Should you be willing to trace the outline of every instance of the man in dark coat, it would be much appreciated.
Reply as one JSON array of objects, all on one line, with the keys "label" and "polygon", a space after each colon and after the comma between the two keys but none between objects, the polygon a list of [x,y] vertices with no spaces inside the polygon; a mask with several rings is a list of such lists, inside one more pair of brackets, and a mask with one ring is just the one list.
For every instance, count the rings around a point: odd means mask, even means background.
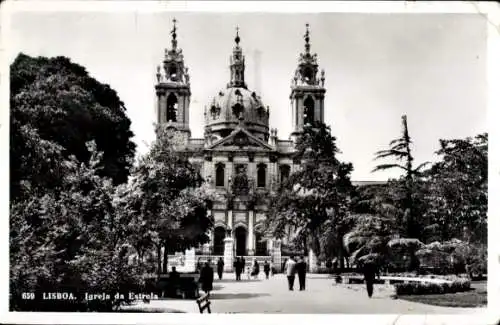
[{"label": "man in dark coat", "polygon": [[307,265],[304,259],[304,257],[300,257],[299,261],[296,265],[296,271],[298,275],[299,285],[299,290],[301,291],[305,290],[306,274]]},{"label": "man in dark coat", "polygon": [[238,257],[237,256],[233,264],[233,265],[235,272],[237,282],[238,281],[240,280],[241,272],[240,263],[240,258]]},{"label": "man in dark coat", "polygon": [[253,266],[252,269],[252,275],[254,278],[254,279],[258,278],[258,274],[260,273],[260,267],[257,260],[254,260]]},{"label": "man in dark coat", "polygon": [[209,261],[205,263],[205,264],[201,269],[199,282],[201,283],[201,289],[206,292],[205,293],[209,294],[211,290],[212,291],[213,287],[214,271],[210,264],[210,261]]},{"label": "man in dark coat", "polygon": [[219,279],[220,281],[222,278],[224,267],[224,262],[222,258],[223,257],[220,257],[217,263],[217,271]]},{"label": "man in dark coat", "polygon": [[269,279],[270,267],[270,265],[267,260],[264,263],[263,267],[265,275],[266,275],[266,279]]},{"label": "man in dark coat", "polygon": [[168,277],[169,283],[168,288],[169,286],[168,295],[170,297],[175,297],[177,292],[177,290],[180,284],[180,274],[176,271],[176,267],[174,266],[173,266],[171,271],[169,274],[169,279]]},{"label": "man in dark coat", "polygon": [[368,297],[371,298],[373,293],[373,287],[376,275],[377,273],[378,275],[377,265],[372,261],[366,261],[365,263],[364,261],[362,268],[367,289]]},{"label": "man in dark coat", "polygon": [[241,270],[240,274],[241,273],[245,272],[246,263],[244,257],[241,257],[241,264],[240,266]]}]

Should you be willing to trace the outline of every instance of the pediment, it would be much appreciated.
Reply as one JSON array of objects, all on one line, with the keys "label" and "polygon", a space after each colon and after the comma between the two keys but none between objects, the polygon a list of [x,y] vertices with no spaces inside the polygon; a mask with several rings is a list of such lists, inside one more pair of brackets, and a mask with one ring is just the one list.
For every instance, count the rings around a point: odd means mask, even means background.
[{"label": "pediment", "polygon": [[238,128],[225,138],[222,139],[213,144],[209,149],[216,150],[244,150],[242,149],[256,150],[273,151],[273,149],[270,145],[259,139],[244,129],[242,128]]}]

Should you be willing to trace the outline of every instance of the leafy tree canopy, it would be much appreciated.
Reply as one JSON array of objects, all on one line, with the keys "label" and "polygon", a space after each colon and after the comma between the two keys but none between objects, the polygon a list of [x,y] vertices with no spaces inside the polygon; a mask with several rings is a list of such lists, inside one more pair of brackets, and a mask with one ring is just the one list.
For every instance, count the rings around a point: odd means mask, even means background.
[{"label": "leafy tree canopy", "polygon": [[197,170],[189,162],[187,157],[173,150],[175,135],[160,125],[157,129],[157,139],[153,144],[149,152],[139,159],[137,166],[133,170],[129,184],[122,186],[120,202],[123,213],[128,215],[130,220],[131,233],[134,238],[134,245],[140,256],[151,247],[165,247],[165,252],[183,250],[208,241],[207,231],[213,224],[212,216],[208,215],[211,204],[216,198],[214,193],[206,186]]},{"label": "leafy tree canopy", "polygon": [[299,137],[296,145],[297,153],[295,159],[301,160],[301,168],[292,174],[284,183],[281,188],[272,200],[271,211],[268,221],[269,228],[274,236],[283,237],[290,226],[295,230],[295,239],[302,244],[303,249],[312,248],[318,255],[321,250],[321,236],[332,236],[328,239],[335,239],[341,245],[341,238],[337,234],[343,230],[344,225],[343,221],[346,217],[348,212],[349,199],[352,189],[350,174],[353,169],[351,163],[341,163],[336,156],[339,152],[329,127],[322,123],[304,127],[304,133]]},{"label": "leafy tree canopy", "polygon": [[[140,284],[140,269],[129,260],[131,252],[127,230],[127,221],[116,211],[114,201],[114,189],[111,180],[102,178],[97,174],[103,154],[96,152],[95,144],[90,143],[88,148],[91,155],[89,166],[74,159],[65,160],[60,164],[65,166],[65,171],[62,175],[60,192],[35,193],[31,197],[11,203],[10,216],[10,264],[11,306],[15,309],[44,310],[74,310],[79,307],[85,310],[92,308],[83,299],[83,292],[125,292],[136,289]],[[40,297],[29,306],[29,302],[22,299],[21,292],[49,292],[64,291],[73,293],[81,301],[68,305],[41,301]],[[93,308],[105,308],[108,312],[117,301],[110,301]],[[45,152],[44,157],[52,160],[55,155]],[[36,137],[30,140],[34,143],[41,140]]]},{"label": "leafy tree canopy", "polygon": [[[88,163],[91,155],[86,146],[87,141],[95,141],[98,150],[104,153],[100,175],[110,177],[115,184],[126,182],[135,152],[135,145],[131,140],[133,134],[130,130],[130,121],[125,113],[125,107],[114,90],[92,78],[84,68],[63,57],[48,58],[42,57],[34,58],[21,53],[11,65],[11,95],[10,99],[11,115],[11,150],[10,154],[11,178],[11,200],[23,194],[23,183],[29,182],[32,187],[52,188],[57,185],[57,172],[51,162],[33,161],[33,150],[43,150],[33,147],[27,134],[34,134],[41,139],[41,143],[47,147],[47,140],[58,146],[59,153],[64,157],[75,156],[78,161]],[[48,172],[47,182],[43,181],[45,177],[35,177],[41,170]],[[29,167],[33,162],[40,170]]]},{"label": "leafy tree canopy", "polygon": [[446,140],[440,140],[440,149],[436,152],[442,160],[434,164],[428,174],[430,191],[427,197],[429,204],[427,215],[429,219],[429,228],[434,229],[439,240],[448,240],[455,237],[478,242],[486,243],[487,233],[487,213],[488,193],[487,189],[488,173],[488,134],[480,134],[473,138]]}]

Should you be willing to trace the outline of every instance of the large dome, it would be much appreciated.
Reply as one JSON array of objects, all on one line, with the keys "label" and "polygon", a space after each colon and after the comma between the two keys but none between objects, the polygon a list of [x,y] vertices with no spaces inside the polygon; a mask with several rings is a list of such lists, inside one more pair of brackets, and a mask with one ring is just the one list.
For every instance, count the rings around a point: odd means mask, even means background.
[{"label": "large dome", "polygon": [[249,131],[257,137],[266,142],[269,135],[269,109],[262,103],[261,99],[256,93],[249,90],[245,87],[229,87],[226,89],[219,91],[205,108],[205,131],[216,138],[222,138],[228,135],[241,123]]}]

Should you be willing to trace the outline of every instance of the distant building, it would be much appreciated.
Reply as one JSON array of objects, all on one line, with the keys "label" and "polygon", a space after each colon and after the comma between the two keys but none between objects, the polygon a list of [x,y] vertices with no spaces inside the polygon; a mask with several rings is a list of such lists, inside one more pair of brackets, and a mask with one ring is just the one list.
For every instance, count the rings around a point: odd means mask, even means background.
[{"label": "distant building", "polygon": [[228,199],[214,203],[212,212],[215,222],[210,244],[205,246],[205,253],[216,255],[228,255],[225,238],[232,238],[234,243],[232,255],[269,255],[272,247],[276,247],[272,239],[263,237],[263,225],[266,218],[267,206],[249,204],[243,195],[232,200],[229,194],[237,181],[244,184],[249,190],[264,193],[273,189],[300,166],[300,162],[293,160],[294,141],[302,133],[304,125],[316,121],[324,121],[325,76],[324,71],[319,71],[317,55],[311,53],[308,24],[304,38],[305,43],[303,52],[299,56],[291,84],[290,100],[293,119],[292,124],[292,132],[289,139],[277,139],[277,130],[269,127],[270,108],[263,103],[259,94],[248,88],[245,79],[245,57],[240,46],[240,38],[237,30],[234,45],[229,60],[230,72],[227,85],[214,95],[204,108],[205,125],[203,138],[192,138],[189,125],[190,89],[190,79],[182,51],[177,45],[175,20],[170,49],[166,50],[162,68],[158,67],[156,88],[157,102],[157,122],[177,131],[185,145],[183,149],[191,153],[190,158],[191,163],[198,168],[204,178],[218,191]]}]

